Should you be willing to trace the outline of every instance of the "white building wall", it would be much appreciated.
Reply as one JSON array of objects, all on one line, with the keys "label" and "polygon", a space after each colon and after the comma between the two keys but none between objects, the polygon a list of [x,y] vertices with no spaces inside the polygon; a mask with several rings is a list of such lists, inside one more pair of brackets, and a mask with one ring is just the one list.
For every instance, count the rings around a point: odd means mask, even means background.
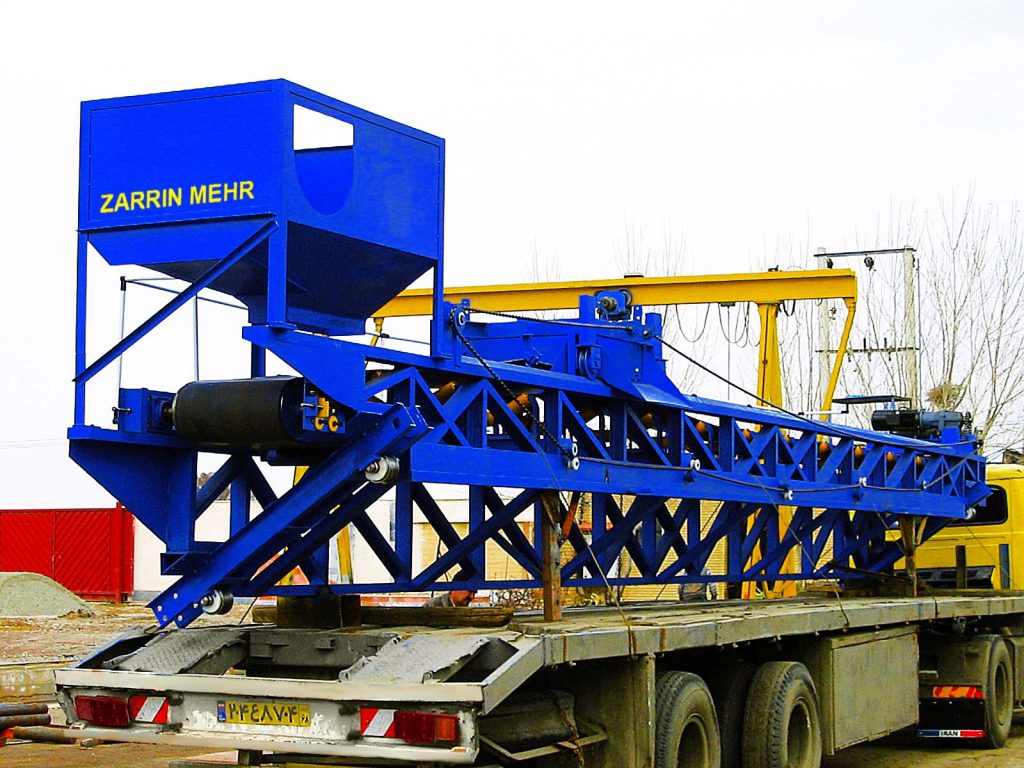
[{"label": "white building wall", "polygon": [[[160,556],[166,549],[157,537],[136,520],[134,542],[134,571],[133,590],[137,599],[148,599],[172,585],[177,577],[161,575],[160,570]],[[379,561],[366,541],[353,526],[350,530],[353,566],[355,581],[363,583],[385,583],[393,580],[386,569]],[[196,534],[198,540],[225,541],[229,532],[230,501],[218,499],[197,523]],[[394,544],[391,528],[394,506],[394,495],[392,491],[369,507],[369,517],[385,539]],[[441,498],[435,496],[438,505],[452,524],[468,522],[468,505],[465,497]],[[413,569],[418,572],[434,559],[423,557],[422,531],[427,521],[417,509],[414,516]],[[331,542],[331,581],[340,581],[336,541]],[[462,489],[430,487],[432,493]],[[518,517],[522,520],[531,519],[532,511],[527,511]]]},{"label": "white building wall", "polygon": [[[160,573],[160,556],[166,549],[163,543],[151,532],[136,519],[134,523],[134,568],[133,591],[137,599],[145,599],[164,590],[175,582],[176,576],[165,576]],[[226,500],[218,500],[213,503],[210,508],[196,523],[196,536],[198,540],[221,541],[225,540],[229,532],[230,501]]]}]

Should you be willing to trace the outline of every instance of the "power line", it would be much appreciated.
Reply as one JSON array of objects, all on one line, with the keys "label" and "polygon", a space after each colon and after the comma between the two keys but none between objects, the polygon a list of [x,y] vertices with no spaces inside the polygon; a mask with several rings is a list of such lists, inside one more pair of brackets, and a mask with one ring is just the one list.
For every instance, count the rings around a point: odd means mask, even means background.
[{"label": "power line", "polygon": [[20,440],[0,441],[0,450],[27,449],[31,449],[51,447],[59,445],[63,445],[67,443],[66,439],[60,438],[44,438],[42,439],[32,439]]}]

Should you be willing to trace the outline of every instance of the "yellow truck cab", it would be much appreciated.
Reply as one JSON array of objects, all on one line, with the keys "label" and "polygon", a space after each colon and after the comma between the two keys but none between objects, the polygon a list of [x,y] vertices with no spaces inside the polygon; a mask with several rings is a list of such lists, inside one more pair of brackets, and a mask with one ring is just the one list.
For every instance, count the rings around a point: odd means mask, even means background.
[{"label": "yellow truck cab", "polygon": [[955,582],[956,546],[965,546],[967,568],[972,576],[969,586],[991,586],[997,589],[1024,589],[1024,465],[1008,464],[988,464],[986,480],[992,491],[984,506],[978,506],[972,519],[952,522],[917,550],[917,565],[922,577],[939,586],[952,586]]}]

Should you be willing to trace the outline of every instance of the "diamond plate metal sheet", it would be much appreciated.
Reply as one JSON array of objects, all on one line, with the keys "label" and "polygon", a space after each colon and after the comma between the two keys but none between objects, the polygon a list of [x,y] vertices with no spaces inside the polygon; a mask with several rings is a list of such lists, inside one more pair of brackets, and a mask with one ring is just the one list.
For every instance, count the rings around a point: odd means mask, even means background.
[{"label": "diamond plate metal sheet", "polygon": [[213,657],[230,646],[238,646],[241,651],[247,644],[247,632],[242,630],[219,628],[213,629],[174,631],[158,636],[143,648],[116,666],[118,670],[137,671],[170,674],[182,673],[191,670],[204,661]]},{"label": "diamond plate metal sheet", "polygon": [[402,640],[397,639],[383,646],[378,653],[363,660],[342,673],[340,680],[381,683],[419,683],[431,680],[442,681],[466,664],[491,640],[487,637],[474,636],[419,635]]}]

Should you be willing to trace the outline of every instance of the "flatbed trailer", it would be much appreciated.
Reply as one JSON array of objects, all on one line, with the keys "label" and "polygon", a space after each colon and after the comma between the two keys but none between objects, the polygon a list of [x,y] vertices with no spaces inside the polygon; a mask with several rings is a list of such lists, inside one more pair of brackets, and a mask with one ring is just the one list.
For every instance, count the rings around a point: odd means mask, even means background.
[{"label": "flatbed trailer", "polygon": [[[808,717],[801,762],[917,724],[923,736],[935,731],[995,747],[1005,741],[1011,710],[1024,696],[1024,593],[925,597],[808,597],[785,600],[633,605],[568,609],[560,622],[547,622],[537,613],[517,614],[502,628],[357,627],[331,630],[253,625],[175,630],[123,640],[75,667],[57,671],[58,698],[73,719],[78,698],[95,696],[123,701],[131,723],[113,728],[79,722],[83,737],[338,758],[344,764],[557,764],[568,755],[596,768],[640,768],[657,765],[719,765],[718,753],[731,760],[758,748],[742,726],[755,710],[749,705],[774,690],[786,719],[773,727],[795,730],[794,717]],[[710,689],[715,722],[694,719],[680,740],[689,754],[660,755],[659,720],[671,715],[665,685],[693,682],[691,674]],[[799,705],[790,687],[757,678],[788,663],[809,671],[814,702]]]}]

